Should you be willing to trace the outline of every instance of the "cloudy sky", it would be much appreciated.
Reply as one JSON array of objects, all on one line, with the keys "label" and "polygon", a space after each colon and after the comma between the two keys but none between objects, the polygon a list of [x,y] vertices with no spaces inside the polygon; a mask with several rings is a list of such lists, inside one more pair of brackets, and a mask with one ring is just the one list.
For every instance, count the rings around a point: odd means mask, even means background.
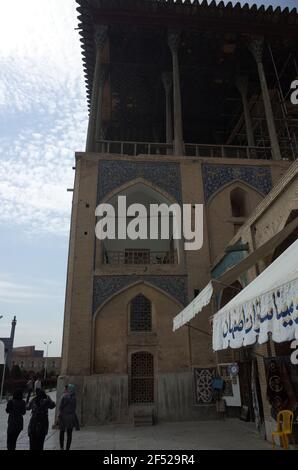
[{"label": "cloudy sky", "polygon": [[[39,348],[43,348],[43,341],[52,340],[50,355],[60,354],[61,347],[71,196],[65,189],[73,186],[73,175],[74,151],[84,150],[87,124],[87,113],[84,84],[77,27],[75,0],[1,0],[0,37],[0,153],[0,305],[0,337],[8,335],[12,316],[17,315],[16,345],[35,345]],[[247,3],[268,4],[293,7],[298,5],[298,0],[251,1]]]}]

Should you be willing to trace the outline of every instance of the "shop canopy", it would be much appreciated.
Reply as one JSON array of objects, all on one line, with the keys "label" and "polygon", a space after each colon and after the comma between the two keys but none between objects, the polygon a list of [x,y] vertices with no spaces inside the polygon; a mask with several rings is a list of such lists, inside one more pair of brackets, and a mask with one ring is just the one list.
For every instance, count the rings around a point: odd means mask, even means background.
[{"label": "shop canopy", "polygon": [[209,304],[211,299],[214,292],[214,285],[212,280],[209,283],[193,301],[182,311],[174,318],[173,325],[173,331],[175,331],[192,320],[203,308]]},{"label": "shop canopy", "polygon": [[271,264],[256,278],[227,304],[213,316],[213,350],[218,351],[228,347],[235,348],[251,345],[257,342],[261,344],[268,341],[268,333],[272,333],[272,340],[278,343],[298,339],[298,239]]},{"label": "shop canopy", "polygon": [[[212,279],[208,284],[192,302],[173,319],[173,331],[175,331],[192,320],[203,308],[209,304],[213,296],[224,288],[230,285],[244,272],[245,272],[259,261],[259,260],[272,253],[278,245],[279,245],[295,230],[298,225],[298,218],[296,218],[279,232],[276,234],[269,240],[245,258],[239,263],[228,270],[217,279]],[[298,256],[297,258],[297,265],[298,263]]]}]

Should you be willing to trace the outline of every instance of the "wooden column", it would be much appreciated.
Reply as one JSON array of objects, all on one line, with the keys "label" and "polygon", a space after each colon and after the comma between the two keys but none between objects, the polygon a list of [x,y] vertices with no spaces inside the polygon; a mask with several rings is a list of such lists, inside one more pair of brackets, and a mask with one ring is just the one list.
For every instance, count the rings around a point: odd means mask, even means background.
[{"label": "wooden column", "polygon": [[242,99],[244,117],[245,119],[246,132],[247,138],[247,142],[249,147],[254,147],[255,143],[252,125],[251,117],[247,99],[248,85],[248,78],[245,76],[238,76],[235,82]]},{"label": "wooden column", "polygon": [[102,54],[103,48],[107,38],[107,26],[100,25],[96,25],[95,28],[94,40],[96,45],[96,56],[91,99],[89,121],[88,127],[86,149],[87,152],[95,152],[96,130],[96,126],[99,104],[101,110],[100,95],[100,91],[101,73],[102,69],[101,64]]},{"label": "wooden column", "polygon": [[271,144],[272,152],[272,158],[275,160],[281,160],[281,156],[274,118],[266,77],[263,64],[264,38],[253,38],[249,44],[249,48],[256,61],[258,70],[262,94],[267,124]]},{"label": "wooden column", "polygon": [[172,54],[173,72],[173,86],[174,108],[174,151],[175,155],[183,155],[184,153],[183,135],[182,112],[181,93],[179,64],[178,53],[180,42],[180,32],[175,30],[169,30],[168,35],[168,44]]},{"label": "wooden column", "polygon": [[164,86],[166,102],[166,142],[168,143],[172,143],[173,141],[173,133],[172,112],[171,95],[173,83],[172,73],[166,72],[165,71],[162,75],[162,81]]},{"label": "wooden column", "polygon": [[106,65],[102,65],[101,68],[99,75],[98,88],[97,113],[96,111],[95,137],[95,140],[94,138],[95,143],[94,147],[96,152],[100,151],[100,145],[96,142],[99,140],[104,140],[105,136],[105,132],[102,126],[102,113],[103,93],[104,87],[108,74],[108,66]]}]

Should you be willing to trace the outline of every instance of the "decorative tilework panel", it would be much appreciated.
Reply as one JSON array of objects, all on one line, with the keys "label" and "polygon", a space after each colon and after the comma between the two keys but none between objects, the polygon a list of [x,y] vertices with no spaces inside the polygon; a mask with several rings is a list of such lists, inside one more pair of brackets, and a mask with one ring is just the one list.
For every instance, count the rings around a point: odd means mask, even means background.
[{"label": "decorative tilework panel", "polygon": [[138,276],[135,275],[131,276],[94,276],[93,293],[93,315],[99,307],[107,300],[115,294],[126,287],[140,281],[148,282],[169,294],[183,305],[187,305],[188,301],[187,288],[187,276]]},{"label": "decorative tilework panel", "polygon": [[99,163],[98,199],[98,203],[108,194],[112,191],[120,187],[124,184],[137,178],[143,178],[154,185],[164,190],[170,195],[180,204],[182,200],[180,167],[178,163],[162,162],[136,162],[113,160],[104,160]]},{"label": "decorative tilework panel", "polygon": [[216,368],[194,368],[194,380],[195,404],[199,405],[204,404],[209,404],[214,402],[214,395],[212,387],[212,383],[216,373]]},{"label": "decorative tilework panel", "polygon": [[270,167],[241,165],[225,165],[203,164],[202,169],[204,187],[205,201],[207,202],[216,191],[226,184],[238,180],[248,184],[265,195],[269,193],[272,187],[271,171]]}]

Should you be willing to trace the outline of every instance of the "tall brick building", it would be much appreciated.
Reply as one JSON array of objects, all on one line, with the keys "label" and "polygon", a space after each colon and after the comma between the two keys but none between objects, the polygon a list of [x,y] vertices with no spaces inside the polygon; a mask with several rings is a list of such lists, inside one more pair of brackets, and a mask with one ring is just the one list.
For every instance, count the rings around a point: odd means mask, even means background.
[{"label": "tall brick building", "polygon": [[[296,11],[225,4],[147,0],[77,0],[90,118],[85,152],[77,152],[70,239],[63,342],[62,373],[59,382],[59,391],[68,380],[77,384],[80,419],[84,423],[128,422],[145,411],[159,420],[198,419],[215,414],[215,407],[210,396],[210,381],[217,361],[211,344],[210,307],[190,323],[174,333],[172,327],[173,319],[209,281],[212,265],[247,218],[283,175],[297,155],[297,108],[290,103],[289,87],[297,72],[298,15]],[[107,240],[100,242],[95,236],[95,209],[100,202],[109,202],[116,207],[118,195],[126,195],[128,203],[140,202],[146,206],[152,203],[204,204],[204,245],[200,251],[185,251],[183,245],[171,236],[168,240]]]}]

